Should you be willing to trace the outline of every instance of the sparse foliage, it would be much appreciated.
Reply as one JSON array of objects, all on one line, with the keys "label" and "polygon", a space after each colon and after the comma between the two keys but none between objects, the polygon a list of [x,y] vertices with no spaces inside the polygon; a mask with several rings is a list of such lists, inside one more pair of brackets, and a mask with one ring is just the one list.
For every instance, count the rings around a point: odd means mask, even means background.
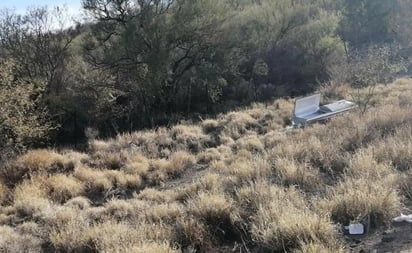
[{"label": "sparse foliage", "polygon": [[380,83],[388,83],[392,81],[397,74],[405,70],[405,60],[397,54],[397,48],[388,46],[372,46],[362,50],[357,50],[348,55],[346,60],[342,59],[339,63],[330,68],[330,74],[333,81],[343,84],[348,83],[356,89],[352,96],[355,102],[357,103],[362,114],[365,112],[372,103],[375,97],[375,88]]},{"label": "sparse foliage", "polygon": [[47,116],[47,110],[41,107],[40,101],[42,90],[31,83],[26,82],[16,76],[15,73],[16,64],[11,60],[7,60],[3,59],[0,63],[0,100],[2,104],[0,108],[0,150],[1,148],[0,156],[7,156],[7,152],[20,151],[27,147],[39,145],[47,139],[49,133],[53,127]]}]

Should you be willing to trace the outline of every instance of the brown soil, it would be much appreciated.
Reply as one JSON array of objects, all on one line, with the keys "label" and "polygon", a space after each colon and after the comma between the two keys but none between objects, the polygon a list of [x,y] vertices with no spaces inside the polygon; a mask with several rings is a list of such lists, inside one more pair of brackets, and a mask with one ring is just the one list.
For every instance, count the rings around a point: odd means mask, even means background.
[{"label": "brown soil", "polygon": [[[365,235],[356,236],[352,235],[346,235],[345,237],[347,244],[347,252],[360,253],[412,253],[412,223],[404,222],[394,222],[389,226],[375,231],[371,231]],[[405,210],[405,214],[411,214],[412,205],[410,205],[408,209]]]}]

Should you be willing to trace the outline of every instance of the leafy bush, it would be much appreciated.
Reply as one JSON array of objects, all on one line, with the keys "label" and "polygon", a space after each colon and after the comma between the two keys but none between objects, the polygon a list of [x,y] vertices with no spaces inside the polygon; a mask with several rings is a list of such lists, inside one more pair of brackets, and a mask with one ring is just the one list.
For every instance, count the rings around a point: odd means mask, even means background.
[{"label": "leafy bush", "polygon": [[54,128],[52,124],[48,119],[47,110],[38,103],[42,93],[42,88],[30,83],[24,81],[17,78],[14,73],[16,66],[12,60],[2,60],[0,63],[0,100],[2,104],[0,108],[0,150],[1,148],[0,156],[6,156],[8,151],[10,152],[20,150],[30,146],[38,145],[46,141],[50,132]]}]

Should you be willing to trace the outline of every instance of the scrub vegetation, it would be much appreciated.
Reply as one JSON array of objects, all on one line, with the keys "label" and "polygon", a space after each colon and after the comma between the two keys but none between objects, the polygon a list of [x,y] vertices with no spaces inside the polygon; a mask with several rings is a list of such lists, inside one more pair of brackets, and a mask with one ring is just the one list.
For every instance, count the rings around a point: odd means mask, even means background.
[{"label": "scrub vegetation", "polygon": [[[412,0],[81,0],[85,19],[72,26],[64,22],[71,19],[62,7],[32,7],[24,13],[0,9],[0,252],[303,252],[346,252],[349,247],[341,228],[353,222],[363,222],[369,231],[385,229],[412,198],[412,80],[408,77],[412,70]],[[290,129],[295,97],[319,91],[325,103],[344,98],[355,102],[359,109],[302,129]]]},{"label": "scrub vegetation", "polygon": [[[343,252],[347,249],[341,233],[342,225],[360,221],[372,229],[385,228],[411,198],[411,136],[412,102],[399,99],[399,95],[412,96],[412,79],[399,79],[395,83],[376,86],[376,105],[364,113],[356,111],[339,116],[323,124],[316,124],[303,129],[285,129],[288,123],[283,120],[293,109],[293,100],[281,99],[222,114],[195,124],[184,123],[170,127],[123,134],[111,139],[90,139],[87,151],[42,149],[32,150],[3,165],[0,172],[0,248],[6,252],[31,252],[44,251],[73,252],[226,252],[230,251],[271,252]],[[357,92],[347,87],[343,87],[341,96]]]}]

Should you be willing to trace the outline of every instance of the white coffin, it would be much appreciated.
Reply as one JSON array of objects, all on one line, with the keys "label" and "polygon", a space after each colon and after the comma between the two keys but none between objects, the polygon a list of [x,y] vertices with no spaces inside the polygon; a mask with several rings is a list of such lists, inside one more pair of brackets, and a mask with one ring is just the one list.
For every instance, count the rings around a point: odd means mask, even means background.
[{"label": "white coffin", "polygon": [[312,122],[322,120],[355,108],[357,107],[354,103],[346,100],[342,100],[321,106],[320,107],[321,94],[315,94],[310,96],[304,97],[296,100],[292,120],[294,127],[302,127],[306,124]]}]

